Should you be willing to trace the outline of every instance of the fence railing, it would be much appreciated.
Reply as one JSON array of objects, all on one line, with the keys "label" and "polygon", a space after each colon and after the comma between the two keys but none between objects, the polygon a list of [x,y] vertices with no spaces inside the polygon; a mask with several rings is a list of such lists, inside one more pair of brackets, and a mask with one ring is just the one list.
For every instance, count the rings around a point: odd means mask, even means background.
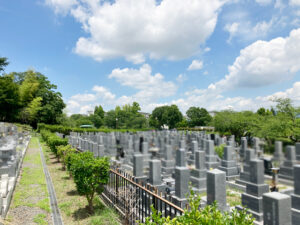
[{"label": "fence railing", "polygon": [[179,207],[171,202],[170,201],[171,196],[166,194],[158,193],[157,189],[151,186],[137,181],[137,179],[124,172],[117,169],[111,169],[109,182],[104,188],[102,195],[103,200],[108,204],[112,206],[118,210],[121,214],[127,224],[137,224],[137,221],[141,222],[145,222],[146,217],[149,217],[152,213],[151,208],[151,204],[159,213],[160,211],[164,217],[170,216],[172,218],[183,214],[184,210]]}]

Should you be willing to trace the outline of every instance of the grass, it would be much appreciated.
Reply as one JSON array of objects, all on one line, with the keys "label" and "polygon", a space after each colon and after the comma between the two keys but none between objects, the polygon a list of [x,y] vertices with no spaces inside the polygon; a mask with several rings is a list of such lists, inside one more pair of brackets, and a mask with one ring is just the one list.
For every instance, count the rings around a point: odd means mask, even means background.
[{"label": "grass", "polygon": [[46,215],[44,214],[39,214],[34,217],[34,222],[40,225],[47,225],[48,224],[46,220],[44,219],[46,219]]},{"label": "grass", "polygon": [[241,205],[241,195],[239,193],[232,191],[227,190],[226,193],[226,199],[228,204],[232,207],[232,206]]},{"label": "grass", "polygon": [[98,224],[109,225],[120,225],[120,220],[118,216],[114,210],[103,205],[103,204],[99,197],[95,197],[94,204],[95,209],[95,213],[91,215],[87,209],[87,201],[85,197],[78,194],[76,190],[76,187],[73,181],[70,177],[67,171],[62,171],[62,164],[58,162],[54,155],[41,139],[40,139],[48,167],[55,190],[58,204],[64,223],[70,225],[89,224],[94,225]]}]

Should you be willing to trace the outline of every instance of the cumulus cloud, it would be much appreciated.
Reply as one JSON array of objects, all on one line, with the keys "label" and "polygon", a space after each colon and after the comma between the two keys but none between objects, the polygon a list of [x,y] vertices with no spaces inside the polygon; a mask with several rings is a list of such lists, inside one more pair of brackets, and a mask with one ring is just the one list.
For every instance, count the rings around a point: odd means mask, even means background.
[{"label": "cumulus cloud", "polygon": [[300,6],[300,0],[290,0],[289,3],[290,5],[295,6]]},{"label": "cumulus cloud", "polygon": [[273,2],[272,1],[272,0],[255,0],[258,4],[263,5],[268,5]]},{"label": "cumulus cloud", "polygon": [[199,60],[193,60],[191,64],[190,64],[188,68],[189,72],[191,70],[199,70],[203,68],[203,61]]},{"label": "cumulus cloud", "polygon": [[296,29],[291,31],[288,37],[284,38],[281,37],[273,39],[269,41],[257,41],[240,51],[240,56],[237,57],[233,65],[229,66],[229,74],[225,76],[226,77],[215,84],[218,89],[229,89],[239,87],[259,87],[291,79],[300,69],[300,50],[300,29]]},{"label": "cumulus cloud", "polygon": [[[97,105],[107,106],[111,108],[117,105],[129,104],[136,101],[141,105],[142,109],[148,112],[151,112],[154,106],[162,105],[159,103],[154,103],[161,99],[172,96],[176,93],[178,87],[176,86],[174,82],[166,81],[163,75],[159,73],[152,74],[152,69],[150,65],[144,64],[138,69],[126,68],[122,69],[118,68],[114,69],[108,77],[111,79],[115,79],[120,85],[129,87],[135,89],[136,93],[130,96],[125,95],[118,97],[105,87],[96,85],[92,89],[93,93],[77,94],[71,97],[67,103],[67,110],[69,114],[78,112],[85,113]],[[184,75],[180,78],[184,80]]]},{"label": "cumulus cloud", "polygon": [[59,13],[66,14],[69,10],[73,9],[71,8],[77,4],[77,1],[75,0],[45,0],[46,4],[54,9],[55,13]]},{"label": "cumulus cloud", "polygon": [[136,63],[141,63],[145,61],[145,57],[156,58],[154,59],[165,58],[171,60],[181,59],[192,56],[200,51],[200,46],[205,44],[205,42],[215,29],[219,12],[227,0],[184,0],[163,0],[159,2],[155,0],[116,0],[112,2],[108,1],[90,0],[63,0],[62,2],[57,0],[45,0],[58,12],[67,10],[77,21],[81,23],[84,30],[88,33],[89,37],[80,37],[76,43],[75,52],[78,54],[91,57],[98,61],[114,58],[123,57],[127,60]]},{"label": "cumulus cloud", "polygon": [[229,33],[229,37],[227,41],[230,42],[233,38],[238,37],[244,40],[251,41],[249,40],[254,40],[258,38],[262,38],[267,36],[267,34],[271,31],[274,24],[278,24],[280,22],[273,18],[269,21],[261,21],[255,24],[253,24],[249,21],[248,20],[244,21],[228,23],[225,25],[224,30],[228,32]]}]

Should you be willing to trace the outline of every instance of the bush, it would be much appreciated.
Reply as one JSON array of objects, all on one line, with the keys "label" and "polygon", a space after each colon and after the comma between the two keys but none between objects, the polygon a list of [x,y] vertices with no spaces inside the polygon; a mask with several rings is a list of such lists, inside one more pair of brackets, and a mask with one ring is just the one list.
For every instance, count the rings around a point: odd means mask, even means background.
[{"label": "bush", "polygon": [[71,172],[74,178],[74,181],[76,185],[77,190],[80,195],[85,195],[87,199],[88,203],[88,207],[91,212],[93,212],[93,199],[96,193],[101,194],[104,189],[104,185],[108,183],[109,177],[109,168],[110,170],[109,160],[107,157],[99,158],[94,158],[92,153],[88,152],[83,152],[85,153],[72,154],[71,167]]},{"label": "bush", "polygon": [[69,145],[62,145],[57,147],[57,153],[59,158],[61,158],[63,165],[62,169],[65,170],[67,163],[68,154],[69,155],[73,154],[71,153],[76,153],[77,150],[71,147],[73,146]]},{"label": "bush", "polygon": [[[195,195],[191,189],[188,200],[190,209],[184,211],[183,215],[170,219],[170,217],[162,217],[161,213],[157,213],[157,212],[152,206],[152,213],[151,217],[146,218],[145,225],[179,225],[184,224],[193,225],[197,224],[202,225],[209,225],[213,224],[220,225],[250,225],[254,224],[254,220],[251,214],[247,214],[246,210],[240,211],[234,210],[231,215],[227,212],[223,213],[217,209],[217,204],[216,202],[211,205],[209,205],[204,208],[199,210],[200,202],[201,198],[199,195]],[[144,223],[139,223],[141,225]]]},{"label": "bush", "polygon": [[226,144],[223,144],[215,147],[215,151],[221,159],[223,158],[224,150],[224,146],[225,148]]},{"label": "bush", "polygon": [[41,130],[40,132],[43,139],[49,147],[53,153],[57,156],[57,147],[60,146],[64,146],[68,144],[68,140],[66,139],[61,138],[55,134],[50,132],[51,131],[45,130]]}]

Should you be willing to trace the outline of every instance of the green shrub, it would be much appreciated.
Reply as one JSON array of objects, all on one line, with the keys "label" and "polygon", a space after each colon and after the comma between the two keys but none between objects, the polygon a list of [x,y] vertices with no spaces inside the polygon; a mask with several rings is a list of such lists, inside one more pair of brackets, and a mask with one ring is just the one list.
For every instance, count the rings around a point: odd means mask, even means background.
[{"label": "green shrub", "polygon": [[109,177],[109,168],[110,170],[109,160],[107,157],[99,158],[94,158],[92,153],[88,152],[83,152],[85,153],[72,154],[71,166],[71,170],[78,193],[82,195],[86,196],[88,203],[88,207],[91,212],[93,212],[93,199],[96,193],[101,194],[104,189],[104,185],[108,183]]},{"label": "green shrub", "polygon": [[215,147],[215,151],[220,158],[223,158],[224,150],[224,146],[225,148],[226,144],[223,144]]},{"label": "green shrub", "polygon": [[[189,225],[253,225],[254,220],[251,214],[247,214],[246,210],[240,211],[235,210],[230,214],[226,212],[224,213],[218,210],[216,202],[211,205],[209,205],[202,209],[199,209],[201,197],[199,195],[195,195],[191,189],[188,200],[190,209],[189,210],[185,210],[183,214],[172,219],[169,217],[162,217],[162,214],[157,212],[153,207],[151,207],[152,211],[152,215],[146,219],[145,225]],[[144,223],[139,223],[141,225]]]},{"label": "green shrub", "polygon": [[68,144],[68,140],[60,137],[56,135],[56,134],[44,129],[40,131],[40,133],[43,139],[49,147],[52,152],[56,155],[58,156],[57,153],[57,147],[60,146],[64,146]]},{"label": "green shrub", "polygon": [[70,145],[62,145],[57,147],[57,153],[59,158],[61,158],[62,164],[62,169],[65,170],[67,163],[67,159],[68,155],[73,154],[71,153],[76,153],[77,150]]}]

